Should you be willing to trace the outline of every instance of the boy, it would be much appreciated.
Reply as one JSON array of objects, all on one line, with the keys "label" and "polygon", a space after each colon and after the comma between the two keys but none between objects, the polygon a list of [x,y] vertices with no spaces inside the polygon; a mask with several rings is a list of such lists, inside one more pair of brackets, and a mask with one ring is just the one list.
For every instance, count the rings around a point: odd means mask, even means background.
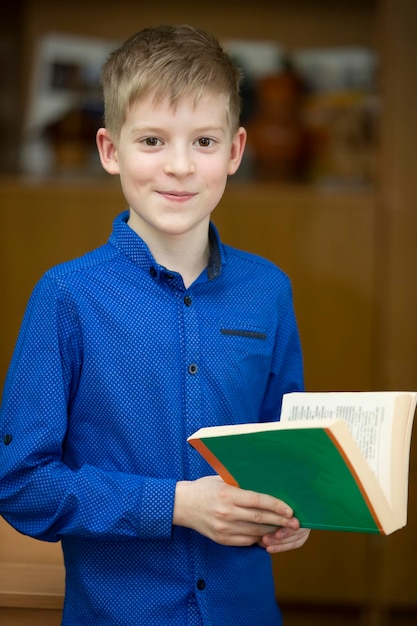
[{"label": "boy", "polygon": [[278,419],[282,393],[302,388],[301,355],[289,281],[271,262],[223,245],[209,217],[221,198],[229,175],[238,169],[245,145],[246,133],[239,125],[239,72],[212,36],[187,26],[144,29],[112,54],[103,67],[105,126],[97,132],[97,146],[104,170],[119,177],[129,210],[116,218],[108,244],[80,258],[51,269],[38,283],[29,303],[5,385],[1,422],[0,509],[6,520],[21,532],[46,541],[62,541],[66,573],[66,592],[62,624],[74,626],[153,626],[160,625],[265,626],[281,624],[271,573],[270,553],[296,548],[306,541],[309,530],[301,529],[288,506],[276,499],[226,485],[185,441],[200,426]]}]

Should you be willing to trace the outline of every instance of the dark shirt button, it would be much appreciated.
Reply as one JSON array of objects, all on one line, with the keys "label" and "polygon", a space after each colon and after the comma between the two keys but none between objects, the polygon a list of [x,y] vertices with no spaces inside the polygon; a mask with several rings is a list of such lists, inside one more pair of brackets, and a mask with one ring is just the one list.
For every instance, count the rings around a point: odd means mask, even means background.
[{"label": "dark shirt button", "polygon": [[190,306],[192,303],[192,298],[188,295],[187,294],[184,298],[184,302],[186,306]]},{"label": "dark shirt button", "polygon": [[193,375],[195,375],[197,373],[198,369],[198,365],[193,363],[188,366],[188,372]]},{"label": "dark shirt button", "polygon": [[150,269],[150,274],[152,277],[156,277],[157,273],[156,268],[152,266]]},{"label": "dark shirt button", "polygon": [[170,273],[169,273],[167,274],[166,275],[167,279],[172,280],[174,279],[174,275]]},{"label": "dark shirt button", "polygon": [[197,588],[197,589],[201,591],[205,589],[206,584],[204,580],[203,579],[199,579],[196,584]]},{"label": "dark shirt button", "polygon": [[5,445],[9,445],[11,443],[12,439],[12,435],[11,434],[7,434],[5,435],[4,436],[3,441]]}]

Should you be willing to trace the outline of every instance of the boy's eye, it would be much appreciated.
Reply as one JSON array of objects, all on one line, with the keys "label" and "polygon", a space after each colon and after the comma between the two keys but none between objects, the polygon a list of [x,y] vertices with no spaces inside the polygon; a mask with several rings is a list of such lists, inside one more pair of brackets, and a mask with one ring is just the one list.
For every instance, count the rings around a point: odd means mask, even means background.
[{"label": "boy's eye", "polygon": [[144,139],[143,142],[146,146],[148,146],[152,147],[160,145],[160,141],[158,138],[154,137],[148,137]]},{"label": "boy's eye", "polygon": [[202,137],[198,139],[196,143],[201,147],[211,147],[213,144],[213,140],[207,137]]}]

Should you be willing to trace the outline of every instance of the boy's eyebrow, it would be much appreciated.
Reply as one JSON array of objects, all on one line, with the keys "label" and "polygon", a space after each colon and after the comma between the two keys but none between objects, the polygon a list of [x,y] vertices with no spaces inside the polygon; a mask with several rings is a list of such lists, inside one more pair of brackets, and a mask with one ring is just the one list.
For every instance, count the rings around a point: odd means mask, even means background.
[{"label": "boy's eyebrow", "polygon": [[217,133],[218,132],[223,133],[228,132],[226,128],[222,126],[206,126],[208,127],[203,127],[195,130],[197,133],[201,134],[213,132]]},{"label": "boy's eyebrow", "polygon": [[[161,134],[167,131],[167,128],[155,126],[152,124],[147,125],[146,123],[142,125],[137,125],[131,129],[131,133],[134,134],[138,132],[143,132],[155,134]],[[221,126],[216,126],[214,125],[212,126],[199,127],[192,130],[193,134],[202,135],[206,134],[217,133],[226,134],[228,129]]]}]

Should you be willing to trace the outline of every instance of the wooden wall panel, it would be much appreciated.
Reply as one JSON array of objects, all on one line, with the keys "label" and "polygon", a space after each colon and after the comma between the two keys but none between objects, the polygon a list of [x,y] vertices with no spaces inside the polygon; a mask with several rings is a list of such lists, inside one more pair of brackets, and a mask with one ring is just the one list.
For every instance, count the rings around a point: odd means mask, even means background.
[{"label": "wooden wall panel", "polygon": [[178,0],[175,4],[168,0],[156,0],[152,3],[139,3],[123,0],[118,11],[110,0],[93,0],[87,3],[82,0],[75,0],[64,5],[53,0],[26,0],[25,7],[27,41],[31,43],[41,34],[48,32],[66,32],[117,39],[124,38],[144,27],[164,23],[178,24],[184,22],[207,29],[220,37],[232,37],[276,40],[287,46],[324,46],[363,45],[374,44],[375,0],[352,0],[335,4],[332,0],[315,0],[314,5],[308,0],[299,0],[289,3],[258,0],[255,11],[252,0],[213,0],[209,3],[197,3],[192,0]]},{"label": "wooden wall panel", "polygon": [[376,366],[376,376],[381,386],[393,388],[417,388],[417,325],[415,321],[417,304],[417,186],[416,163],[417,127],[415,123],[415,113],[417,109],[417,87],[415,61],[417,54],[417,4],[412,0],[385,0],[381,2],[380,21],[380,46],[383,65],[382,95],[384,100],[380,168],[380,182],[378,194],[378,225],[377,272],[378,308],[379,357]]},{"label": "wooden wall panel", "polygon": [[27,609],[5,608],[0,608],[0,623],[6,626],[59,626],[61,623],[61,611],[57,610],[41,609]]},{"label": "wooden wall panel", "polygon": [[[417,389],[417,325],[416,321],[417,299],[417,186],[416,165],[417,127],[414,120],[417,107],[417,88],[415,60],[417,56],[417,3],[413,0],[381,0],[379,14],[379,46],[383,67],[382,94],[384,102],[380,170],[380,183],[377,202],[376,290],[378,295],[376,324],[379,339],[375,365],[375,376],[380,387]],[[405,530],[388,538],[383,550],[376,553],[379,579],[378,584],[379,601],[384,606],[417,606],[417,561],[409,555],[417,553],[417,427],[415,423],[411,453],[409,493],[409,521]]]}]

